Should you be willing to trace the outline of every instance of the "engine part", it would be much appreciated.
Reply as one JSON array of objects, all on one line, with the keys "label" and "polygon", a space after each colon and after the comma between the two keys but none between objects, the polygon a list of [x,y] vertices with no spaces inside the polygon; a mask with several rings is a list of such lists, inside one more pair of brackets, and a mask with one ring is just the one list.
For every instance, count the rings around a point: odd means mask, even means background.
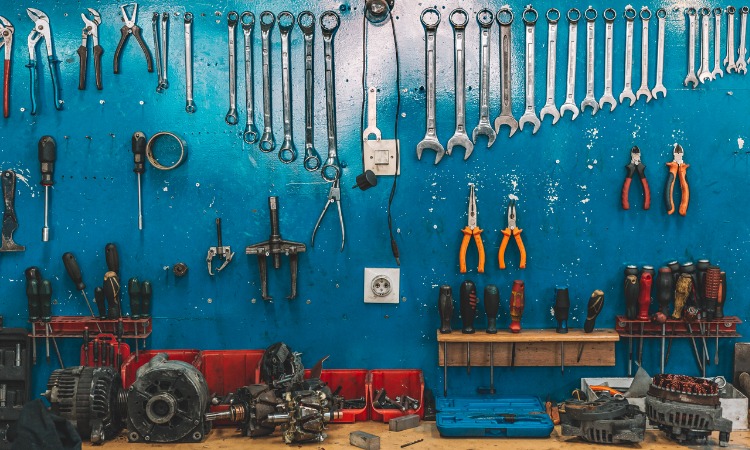
[{"label": "engine part", "polygon": [[572,399],[562,403],[559,409],[563,436],[578,436],[587,441],[601,444],[636,443],[643,441],[646,423],[646,415],[635,405],[630,405],[625,398],[603,396],[594,401],[584,401]]},{"label": "engine part", "polygon": [[110,366],[100,367],[90,367],[78,366],[53,371],[48,381],[47,390],[44,395],[51,404],[52,412],[71,422],[83,439],[89,439],[94,444],[100,444],[117,436],[124,427],[124,415],[120,404],[120,378],[116,370]]},{"label": "engine part", "polygon": [[275,388],[285,388],[289,390],[299,389],[303,382],[304,370],[301,362],[300,353],[293,352],[289,346],[282,342],[271,345],[267,348],[264,353],[260,363],[260,376],[261,380]]},{"label": "engine part", "polygon": [[204,416],[209,407],[209,396],[208,389],[204,376],[193,365],[180,361],[170,361],[166,353],[159,353],[137,371],[136,380],[127,392],[128,438],[130,442],[200,442],[211,429],[211,422],[204,420]]}]

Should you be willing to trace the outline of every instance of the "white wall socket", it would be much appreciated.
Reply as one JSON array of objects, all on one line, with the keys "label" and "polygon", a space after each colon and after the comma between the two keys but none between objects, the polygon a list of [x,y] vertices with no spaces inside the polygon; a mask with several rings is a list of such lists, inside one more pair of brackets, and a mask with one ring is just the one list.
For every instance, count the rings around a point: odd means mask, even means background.
[{"label": "white wall socket", "polygon": [[386,268],[364,268],[364,303],[384,303],[399,304],[399,285],[400,269]]}]

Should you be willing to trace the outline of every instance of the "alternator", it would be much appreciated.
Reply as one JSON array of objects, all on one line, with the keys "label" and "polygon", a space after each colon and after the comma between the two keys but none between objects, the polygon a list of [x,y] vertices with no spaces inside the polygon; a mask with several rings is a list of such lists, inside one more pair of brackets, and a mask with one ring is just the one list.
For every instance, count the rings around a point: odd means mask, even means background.
[{"label": "alternator", "polygon": [[563,436],[578,436],[587,441],[604,444],[623,443],[638,443],[643,441],[646,424],[646,415],[635,405],[630,405],[626,399],[603,396],[596,400],[589,402],[571,399],[561,404],[559,409]]}]

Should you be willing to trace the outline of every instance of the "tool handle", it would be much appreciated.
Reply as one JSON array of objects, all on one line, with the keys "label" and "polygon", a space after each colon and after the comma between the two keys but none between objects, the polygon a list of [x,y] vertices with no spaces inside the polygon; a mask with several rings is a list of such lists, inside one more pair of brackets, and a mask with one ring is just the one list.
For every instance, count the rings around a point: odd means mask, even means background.
[{"label": "tool handle", "polygon": [[651,273],[645,272],[641,274],[638,304],[639,308],[638,313],[638,320],[648,320],[649,316],[648,313],[651,300],[651,291],[653,279]]},{"label": "tool handle", "polygon": [[37,279],[31,279],[27,281],[26,288],[26,292],[28,304],[29,314],[29,320],[33,322],[39,320],[41,315],[41,311],[39,301],[39,285]]},{"label": "tool handle", "polygon": [[101,60],[104,53],[103,49],[100,45],[96,45],[93,49],[94,62],[94,66],[96,86],[99,91],[103,89],[102,79]]},{"label": "tool handle", "polygon": [[116,273],[110,271],[105,274],[102,289],[107,302],[107,318],[111,320],[118,319],[121,317],[120,304],[120,280]]},{"label": "tool handle", "polygon": [[522,317],[525,305],[525,286],[523,281],[519,280],[515,280],[513,284],[510,300],[510,313],[511,319],[510,330],[514,333],[519,333],[521,330],[521,326],[520,322]]},{"label": "tool handle", "polygon": [[113,65],[113,70],[114,74],[118,74],[119,72],[120,57],[121,51],[129,35],[129,30],[127,26],[123,26],[120,31],[121,31],[121,37],[116,48],[114,56]]},{"label": "tool handle", "polygon": [[504,270],[506,267],[504,259],[505,252],[511,233],[510,228],[505,228],[507,229],[502,230],[503,237],[501,243],[498,254],[499,268]]},{"label": "tool handle", "polygon": [[716,316],[716,309],[718,301],[721,281],[721,272],[718,266],[710,266],[706,272],[705,285],[705,300],[704,304],[707,320],[713,320]]},{"label": "tool handle", "polygon": [[693,283],[692,282],[692,278],[687,274],[681,274],[675,286],[675,308],[671,318],[676,319],[682,319],[682,311],[686,304],[686,301],[692,290]]},{"label": "tool handle", "polygon": [[52,186],[54,183],[53,179],[55,160],[56,162],[56,144],[54,140],[51,136],[43,136],[38,143],[38,159],[40,163],[41,179],[41,186]]},{"label": "tool handle", "polygon": [[3,93],[3,115],[6,119],[9,117],[9,107],[10,85],[10,76],[11,60],[4,60],[4,70]]},{"label": "tool handle", "polygon": [[140,284],[137,278],[133,277],[128,282],[128,291],[131,314],[131,318],[136,319],[140,318],[141,306],[141,292]]},{"label": "tool handle", "polygon": [[604,303],[604,292],[600,290],[595,290],[592,294],[589,300],[587,308],[587,317],[584,323],[584,333],[592,333],[595,326],[595,322],[596,318],[601,311],[603,307]]},{"label": "tool handle", "polygon": [[519,269],[526,269],[526,251],[521,237],[522,229],[518,228],[513,232],[517,246],[518,246],[520,254],[520,260]]},{"label": "tool handle", "polygon": [[481,238],[481,234],[482,230],[476,227],[474,234],[474,240],[477,247],[478,253],[478,264],[477,273],[484,273],[485,257],[485,253],[483,243]]},{"label": "tool handle", "polygon": [[448,285],[441,285],[439,292],[438,307],[441,323],[440,332],[444,334],[452,333],[451,322],[454,308],[452,294],[452,288]]},{"label": "tool handle", "polygon": [[671,300],[674,289],[674,283],[671,270],[667,267],[661,267],[659,270],[659,274],[657,280],[657,301],[659,305],[659,311],[668,317],[669,314],[669,304]]},{"label": "tool handle", "polygon": [[669,170],[669,173],[665,190],[665,202],[668,214],[673,214],[675,210],[673,195],[674,187],[677,175],[677,169],[678,171],[677,163],[673,162],[666,163]]},{"label": "tool handle", "polygon": [[145,133],[138,131],[133,134],[131,141],[132,149],[134,160],[134,168],[133,170],[135,173],[142,174],[145,172],[145,156],[147,143]]},{"label": "tool handle", "polygon": [[149,281],[144,281],[141,285],[141,318],[150,318],[151,316],[152,285]]},{"label": "tool handle", "polygon": [[473,325],[476,314],[477,299],[476,294],[476,286],[472,281],[466,280],[461,284],[460,291],[460,310],[462,318],[462,333],[467,334],[471,334],[475,332]]},{"label": "tool handle", "polygon": [[486,332],[490,334],[497,334],[497,317],[499,309],[500,298],[499,291],[496,285],[490,284],[485,287],[484,294],[484,307],[488,322]]},{"label": "tool handle", "polygon": [[90,335],[88,327],[85,327],[83,333],[83,339],[84,361],[84,366],[88,366],[89,365],[88,356],[89,353],[88,348],[89,350]]},{"label": "tool handle", "polygon": [[630,207],[628,199],[629,190],[632,180],[632,178],[635,172],[636,168],[634,164],[631,163],[625,166],[627,173],[623,184],[621,196],[622,206],[624,210],[628,210]]},{"label": "tool handle", "polygon": [[460,248],[459,257],[459,263],[460,273],[466,273],[467,269],[466,264],[466,255],[471,235],[471,231],[467,227],[462,230],[464,234]]},{"label": "tool handle", "polygon": [[142,37],[141,27],[135,25],[132,30],[135,37],[145,56],[147,64],[147,68],[148,72],[153,72],[153,64],[151,55],[149,50],[145,42]]},{"label": "tool handle", "polygon": [[82,275],[77,261],[74,255],[70,252],[63,253],[62,259],[66,270],[69,276],[76,286],[76,290],[83,291],[86,286],[82,279]]},{"label": "tool handle", "polygon": [[679,214],[685,217],[688,208],[690,192],[689,194],[689,186],[686,177],[686,171],[690,164],[682,164],[679,168],[679,177],[680,185],[682,193],[681,200],[679,208]]},{"label": "tool handle", "polygon": [[554,316],[558,323],[557,329],[557,333],[567,333],[568,331],[567,322],[569,314],[570,303],[568,287],[558,287],[556,290],[556,298],[554,308]]},{"label": "tool handle", "polygon": [[78,48],[77,53],[79,57],[79,81],[78,90],[85,90],[85,86],[87,69],[87,62],[88,56],[87,47],[82,45]]},{"label": "tool handle", "polygon": [[18,228],[18,223],[15,211],[15,199],[16,173],[12,170],[9,169],[2,172],[2,189],[5,208],[3,216],[2,229],[2,235],[5,237],[12,237],[13,232]]},{"label": "tool handle", "polygon": [[51,79],[53,94],[54,103],[55,109],[60,110],[63,108],[63,103],[61,99],[61,87],[58,80],[58,68],[60,61],[53,56],[48,56],[48,61]]},{"label": "tool handle", "polygon": [[638,278],[634,275],[629,275],[625,277],[624,288],[624,294],[626,306],[626,315],[628,319],[633,320],[637,319],[638,315],[638,307],[639,291]]},{"label": "tool handle", "polygon": [[103,320],[107,318],[106,305],[106,300],[104,296],[103,288],[97,286],[94,291],[94,297],[95,301],[99,314],[99,318]]},{"label": "tool handle", "polygon": [[105,255],[106,263],[108,270],[119,274],[120,269],[120,265],[119,254],[116,245],[113,243],[108,243],[105,247]]},{"label": "tool handle", "polygon": [[49,280],[42,280],[38,290],[39,294],[38,295],[41,314],[42,321],[49,322],[51,319],[51,297],[52,295],[51,284]]},{"label": "tool handle", "polygon": [[637,167],[637,171],[641,180],[641,182],[644,194],[644,200],[643,209],[646,210],[650,209],[650,202],[651,198],[649,185],[645,173],[646,166],[643,164],[639,164]]},{"label": "tool handle", "polygon": [[26,66],[29,70],[30,76],[30,82],[29,86],[30,92],[31,108],[30,115],[36,115],[37,109],[36,94],[38,90],[38,80],[36,70],[36,60],[31,58]]},{"label": "tool handle", "polygon": [[720,271],[720,283],[718,296],[717,301],[715,317],[719,319],[724,317],[723,309],[725,304],[726,298],[727,287],[726,282],[726,272]]}]

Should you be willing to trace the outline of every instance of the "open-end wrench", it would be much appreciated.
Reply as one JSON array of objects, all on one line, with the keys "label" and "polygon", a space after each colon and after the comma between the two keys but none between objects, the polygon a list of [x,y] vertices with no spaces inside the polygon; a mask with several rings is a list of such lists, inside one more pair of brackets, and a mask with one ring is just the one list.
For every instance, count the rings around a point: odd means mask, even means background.
[{"label": "open-end wrench", "polygon": [[586,95],[581,104],[581,111],[584,112],[587,106],[592,108],[592,116],[596,114],[599,109],[599,105],[595,98],[594,90],[595,84],[595,23],[597,16],[596,10],[590,7],[584,11],[584,17],[586,21],[587,38],[586,41]]},{"label": "open-end wrench", "polygon": [[421,12],[420,20],[425,30],[425,55],[426,77],[426,130],[424,138],[418,144],[416,148],[417,158],[421,160],[423,150],[427,149],[434,150],[436,154],[435,164],[438,164],[446,152],[438,139],[436,129],[436,33],[440,20],[440,12],[435,8],[427,8]]},{"label": "open-end wrench", "polygon": [[643,7],[640,12],[641,24],[642,24],[641,55],[641,84],[639,89],[636,93],[636,99],[639,99],[642,95],[646,95],[646,104],[652,99],[652,93],[648,86],[649,58],[649,22],[652,15],[651,11],[647,7]]},{"label": "open-end wrench", "polygon": [[627,6],[623,15],[626,21],[625,61],[624,78],[624,87],[622,92],[619,97],[620,103],[624,103],[624,99],[630,99],[630,107],[635,103],[636,98],[632,90],[632,76],[633,54],[634,20],[637,14],[634,8]]},{"label": "open-end wrench", "polygon": [[306,170],[312,172],[318,170],[321,165],[321,160],[317,151],[314,147],[314,103],[313,99],[314,89],[314,39],[315,17],[310,11],[304,11],[297,16],[297,22],[303,34],[304,42],[305,66],[305,154],[303,164]]},{"label": "open-end wrench", "polygon": [[244,11],[240,16],[240,22],[242,27],[244,39],[244,56],[245,78],[246,106],[246,110],[247,116],[245,129],[243,133],[243,140],[249,144],[253,144],[258,141],[259,134],[255,124],[254,101],[254,73],[253,50],[253,34],[255,22],[255,16],[252,12]]},{"label": "open-end wrench", "polygon": [[708,7],[704,7],[699,10],[701,21],[701,44],[700,48],[701,62],[697,75],[701,83],[704,83],[713,79],[710,71],[709,60],[709,51],[710,47],[709,38],[709,20],[711,12]]},{"label": "open-end wrench", "polygon": [[260,16],[261,37],[262,45],[262,68],[263,90],[263,104],[264,130],[259,143],[259,147],[261,151],[266,153],[274,151],[275,146],[275,140],[273,132],[272,109],[271,70],[271,32],[275,24],[276,19],[273,13],[269,11],[263,11]]},{"label": "open-end wrench", "polygon": [[695,64],[695,51],[696,29],[696,21],[695,23],[696,11],[693,7],[686,9],[686,14],[687,14],[689,23],[688,30],[688,68],[687,66],[688,73],[684,81],[684,86],[688,86],[689,83],[693,83],[692,89],[698,86],[699,82],[696,76],[694,64]]},{"label": "open-end wrench", "polygon": [[714,80],[718,77],[723,77],[723,71],[721,67],[721,60],[720,56],[721,44],[721,35],[720,37],[721,29],[722,9],[719,7],[715,7],[713,11],[715,21],[714,32],[714,68],[711,75]]},{"label": "open-end wrench", "polygon": [[186,80],[186,113],[194,113],[196,110],[196,105],[193,98],[193,69],[192,40],[192,25],[194,17],[191,12],[186,12],[184,16],[185,46],[185,58]]},{"label": "open-end wrench", "polygon": [[473,132],[473,141],[476,146],[478,136],[481,135],[487,136],[488,140],[487,148],[492,146],[496,138],[496,133],[489,121],[490,73],[490,40],[491,28],[494,21],[494,14],[489,9],[483,9],[478,12],[476,17],[480,28],[480,49],[479,56],[480,76],[479,97],[480,101],[479,114],[479,121]]},{"label": "open-end wrench", "polygon": [[281,39],[281,56],[282,88],[283,120],[284,139],[278,154],[279,159],[284,163],[290,163],[296,160],[297,156],[297,152],[293,140],[292,113],[291,84],[291,69],[290,46],[289,35],[295,24],[295,17],[291,12],[285,11],[278,15],[277,19],[279,27]]},{"label": "open-end wrench", "polygon": [[229,109],[226,115],[225,120],[228,125],[236,125],[238,122],[238,116],[236,106],[236,54],[235,50],[236,44],[235,39],[237,23],[239,19],[239,14],[235,11],[230,11],[227,15],[228,33],[229,87],[229,96],[230,104]]},{"label": "open-end wrench", "polygon": [[524,114],[519,118],[519,127],[521,131],[527,122],[533,124],[533,135],[537,132],[541,123],[536,114],[535,107],[535,28],[535,24],[538,18],[538,13],[531,5],[527,5],[522,15],[522,17],[525,27],[525,75],[526,79],[525,86],[525,97],[526,101]]},{"label": "open-end wrench", "polygon": [[576,69],[577,51],[577,25],[581,15],[580,11],[575,8],[571,8],[566,15],[569,23],[568,58],[567,66],[566,89],[566,99],[560,110],[560,114],[564,116],[566,111],[572,111],[572,121],[578,116],[579,110],[575,100]]},{"label": "open-end wrench", "polygon": [[508,6],[502,6],[496,14],[496,20],[500,28],[499,38],[500,44],[501,104],[501,110],[500,115],[496,118],[494,123],[496,134],[499,133],[501,126],[505,125],[510,128],[509,138],[518,130],[518,121],[512,116],[511,73],[511,26],[514,17],[512,12]]},{"label": "open-end wrench", "polygon": [[367,141],[371,135],[374,136],[375,140],[379,141],[383,138],[381,132],[377,126],[377,89],[374,87],[369,87],[367,94],[367,119],[368,125],[363,131],[363,140]]},{"label": "open-end wrench", "polygon": [[163,12],[161,18],[161,24],[160,28],[161,36],[161,56],[162,76],[159,88],[162,90],[157,89],[157,93],[167,89],[169,85],[167,77],[168,67],[168,27],[169,15],[167,12]]},{"label": "open-end wrench", "polygon": [[555,104],[555,91],[557,39],[557,25],[560,18],[560,12],[556,8],[552,8],[547,11],[546,16],[548,23],[547,67],[546,92],[546,101],[544,106],[540,112],[540,121],[543,121],[546,115],[551,115],[553,119],[552,125],[556,124],[560,117],[560,114]]},{"label": "open-end wrench", "polygon": [[613,95],[613,59],[614,21],[616,17],[616,11],[611,8],[607,8],[603,13],[603,17],[605,21],[605,65],[604,92],[599,101],[600,108],[603,109],[605,104],[610,104],[610,112],[616,108],[617,102]]},{"label": "open-end wrench", "polygon": [[747,73],[746,48],[746,25],[749,8],[747,6],[743,6],[740,10],[740,24],[739,39],[738,58],[735,64],[738,73],[741,72],[745,75]]},{"label": "open-end wrench", "polygon": [[328,155],[321,171],[322,176],[326,181],[333,182],[337,182],[341,175],[341,168],[338,156],[337,145],[336,107],[335,88],[335,72],[333,39],[340,24],[340,18],[338,14],[330,10],[323,13],[319,18],[324,45],[325,82],[326,98],[327,128],[328,140]]},{"label": "open-end wrench", "polygon": [[658,93],[662,93],[664,99],[667,95],[667,91],[663,84],[664,51],[666,18],[666,9],[661,8],[656,11],[658,23],[657,55],[656,76],[656,81],[655,86],[652,91],[652,95],[656,99]]},{"label": "open-end wrench", "polygon": [[454,146],[464,147],[465,151],[464,160],[468,159],[472,152],[474,145],[467,135],[466,128],[465,101],[465,29],[469,19],[468,13],[463,8],[456,8],[449,14],[449,21],[453,27],[454,37],[454,70],[455,114],[456,128],[454,134],[448,141],[446,152],[450,156]]},{"label": "open-end wrench", "polygon": [[724,61],[727,73],[736,72],[737,68],[735,64],[734,53],[735,49],[734,16],[736,10],[734,6],[727,6],[726,10],[727,12],[727,43],[726,54]]}]

